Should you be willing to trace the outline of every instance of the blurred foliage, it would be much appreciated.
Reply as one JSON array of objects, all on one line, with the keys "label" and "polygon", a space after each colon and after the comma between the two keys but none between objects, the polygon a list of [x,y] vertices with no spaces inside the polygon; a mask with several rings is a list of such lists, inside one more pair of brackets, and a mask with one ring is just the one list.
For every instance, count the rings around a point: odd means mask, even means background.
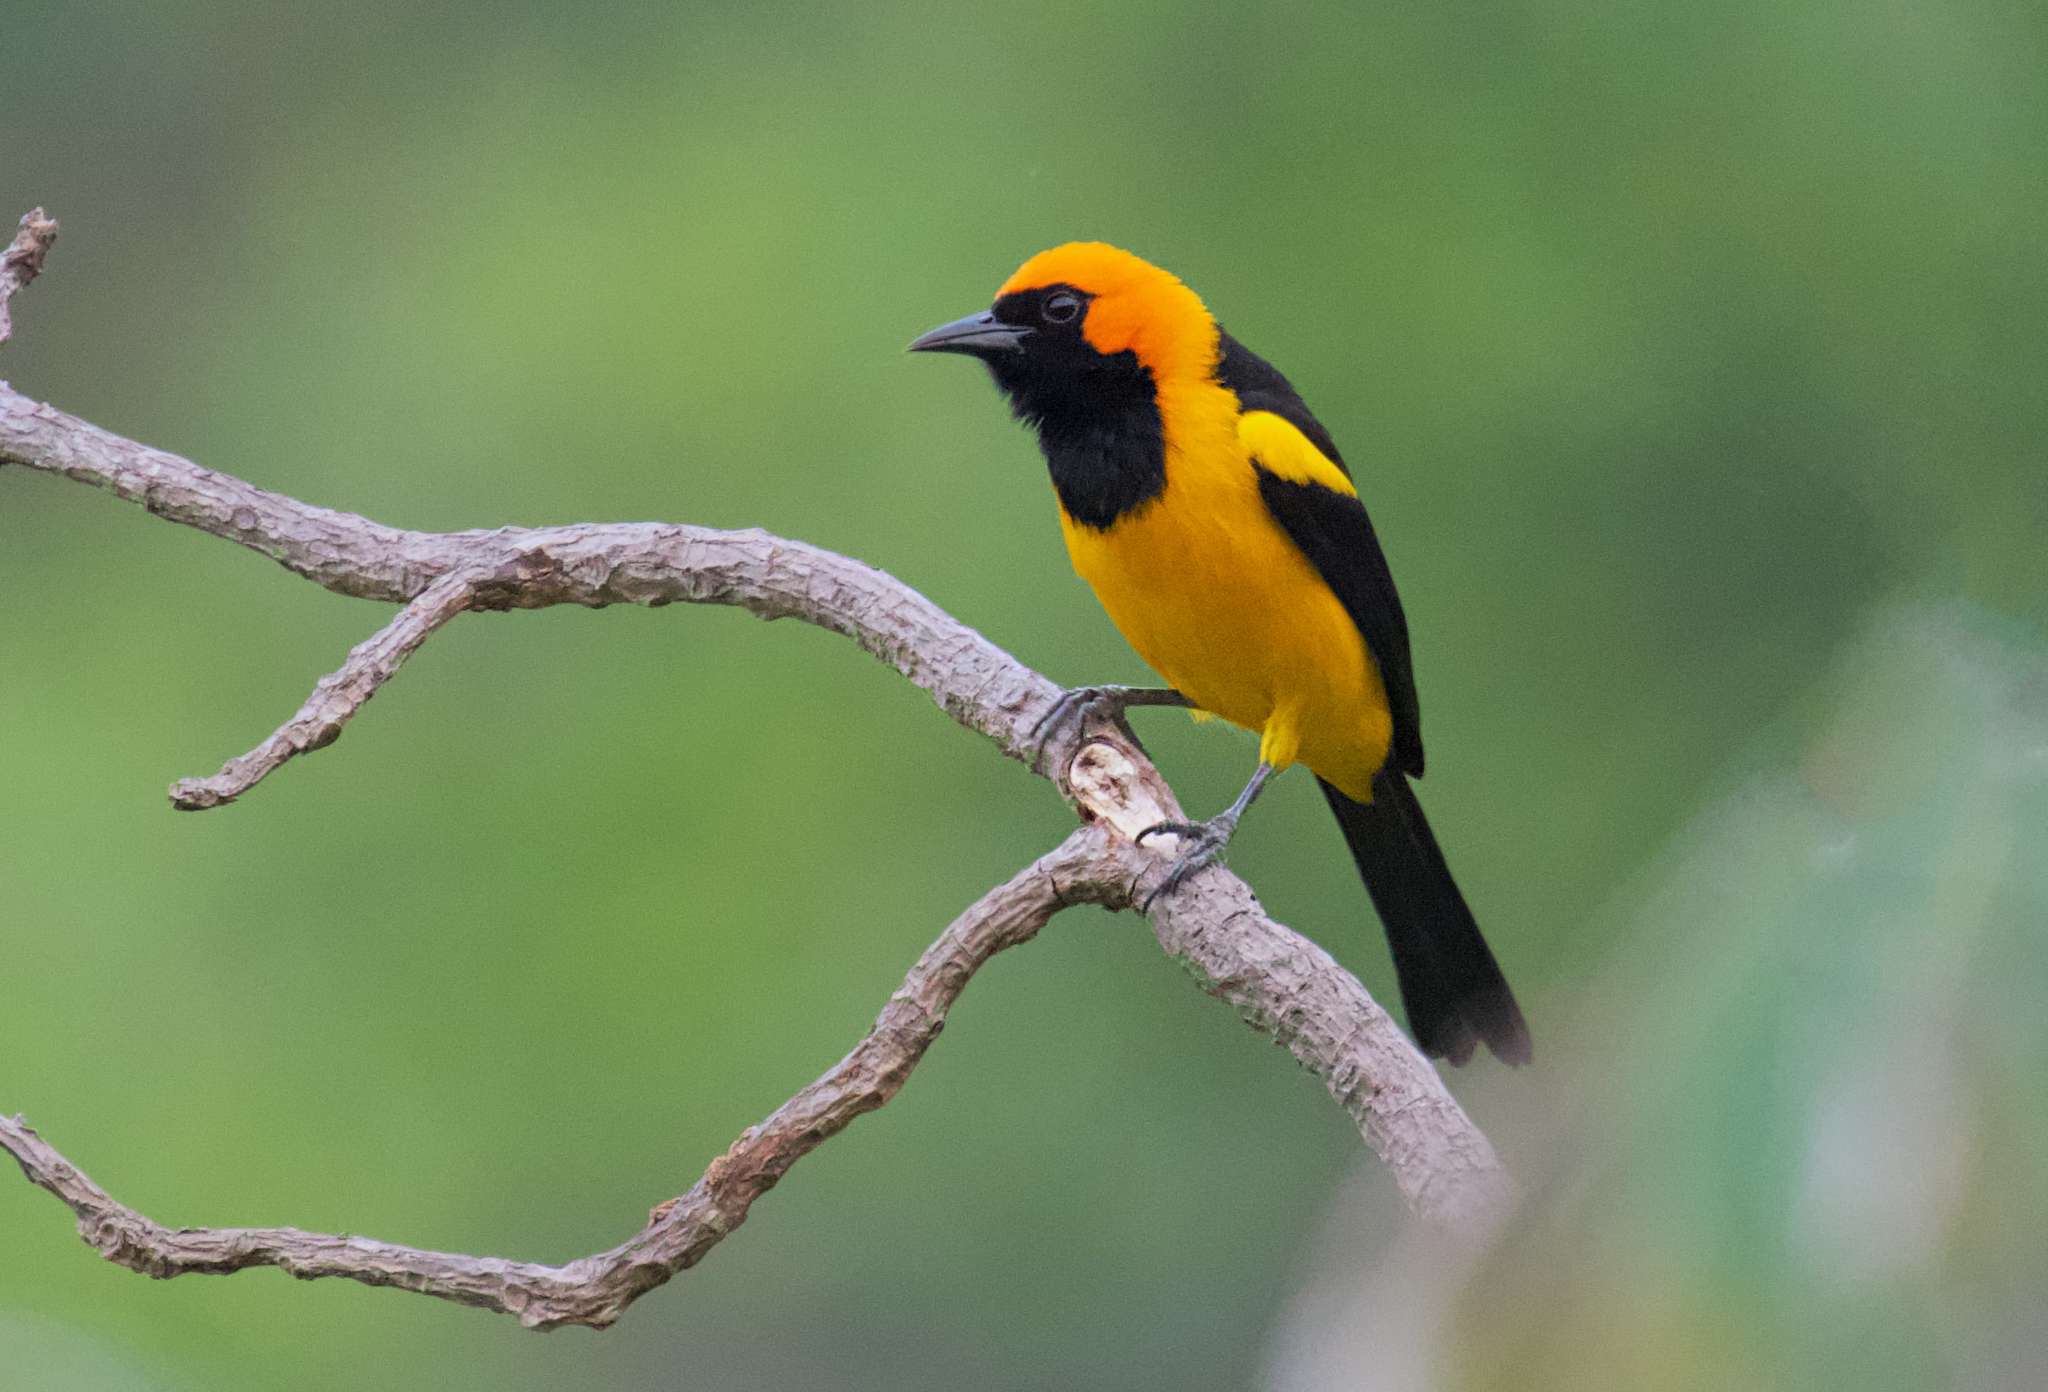
[{"label": "blurred foliage", "polygon": [[[2048,21],[2019,5],[1321,7],[447,6],[13,0],[0,22],[0,215],[44,203],[66,227],[0,373],[91,421],[301,497],[417,527],[649,517],[774,528],[881,564],[1059,679],[1143,677],[1063,560],[1036,455],[973,371],[899,353],[913,333],[976,306],[1029,251],[1076,235],[1112,238],[1175,269],[1303,388],[1358,469],[1407,599],[1432,742],[1428,805],[1539,1033],[1534,1071],[1456,1079],[1535,1188],[1530,1214],[1465,1288],[1454,1357],[1416,1363],[1486,1386],[1675,1385],[1918,1386],[2043,1360],[2013,1321],[2042,1304],[2042,738],[2036,694],[2048,635],[2043,142]],[[604,1247],[854,1039],[911,958],[958,907],[1064,833],[1059,802],[841,640],[711,610],[560,612],[468,619],[437,639],[332,749],[225,811],[176,817],[161,790],[259,739],[380,617],[234,549],[53,480],[0,470],[0,770],[17,813],[0,847],[3,1095],[103,1184],[166,1222],[286,1222],[546,1260]],[[260,1275],[153,1285],[98,1261],[44,1194],[0,1184],[0,1335],[40,1386],[1234,1387],[1339,1366],[1275,1353],[1311,1325],[1297,1290],[1394,1223],[1398,1201],[1319,1090],[1188,986],[1131,921],[1075,915],[989,970],[903,1098],[812,1158],[715,1257],[602,1336],[551,1336],[395,1294]],[[1379,935],[1311,788],[1290,778],[1260,806],[1233,859],[1274,908],[1390,993]],[[1226,798],[1251,760],[1247,742],[1155,715],[1147,739],[1192,807]]]},{"label": "blurred foliage", "polygon": [[1319,1242],[1320,1259],[1276,1342],[1276,1386],[1402,1389],[1430,1381],[1486,1389],[2023,1388],[2048,1379],[2048,1341],[2038,1317],[2048,1278],[2038,1195],[2048,1189],[2048,1120],[2037,1084],[2048,1059],[2038,1014],[2048,986],[2042,927],[2048,920],[2048,654],[1981,614],[1955,605],[1884,609],[1827,682],[1834,712],[1781,771],[1757,774],[1709,806],[1619,896],[1612,916],[1630,950],[1585,979],[1541,1078],[1502,1080],[1477,1099],[1499,1142],[1518,1155],[1530,1198],[1492,1250],[1470,1265],[1348,1207]]}]

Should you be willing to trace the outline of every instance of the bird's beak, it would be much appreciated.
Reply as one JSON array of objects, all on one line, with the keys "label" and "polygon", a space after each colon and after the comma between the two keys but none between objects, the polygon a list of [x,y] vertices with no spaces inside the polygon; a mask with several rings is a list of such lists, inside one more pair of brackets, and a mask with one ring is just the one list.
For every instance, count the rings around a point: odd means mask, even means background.
[{"label": "bird's beak", "polygon": [[1008,351],[1018,351],[1030,329],[998,321],[992,311],[983,311],[940,326],[924,334],[909,344],[907,352],[954,352],[986,357]]}]

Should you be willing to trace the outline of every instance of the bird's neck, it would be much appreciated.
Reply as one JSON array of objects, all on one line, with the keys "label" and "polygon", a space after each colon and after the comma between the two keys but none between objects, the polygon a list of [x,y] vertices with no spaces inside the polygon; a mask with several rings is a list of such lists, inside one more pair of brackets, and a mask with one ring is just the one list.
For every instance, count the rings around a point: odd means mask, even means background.
[{"label": "bird's neck", "polygon": [[997,359],[988,364],[1018,417],[1035,428],[1062,509],[1073,522],[1102,530],[1159,495],[1165,486],[1165,434],[1153,377],[1130,352],[1105,356],[1081,370],[1042,370],[1028,360]]},{"label": "bird's neck", "polygon": [[1157,400],[1149,393],[1106,409],[1099,401],[1084,412],[1045,415],[1038,420],[1039,439],[1062,511],[1078,525],[1104,530],[1160,495],[1166,486],[1165,439]]}]

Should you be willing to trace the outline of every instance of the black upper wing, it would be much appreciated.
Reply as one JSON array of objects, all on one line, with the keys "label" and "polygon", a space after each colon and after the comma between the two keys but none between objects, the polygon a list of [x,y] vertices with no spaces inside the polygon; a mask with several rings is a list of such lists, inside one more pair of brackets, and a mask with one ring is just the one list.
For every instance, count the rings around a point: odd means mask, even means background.
[{"label": "black upper wing", "polygon": [[1300,430],[1321,453],[1349,477],[1349,470],[1330,435],[1310,411],[1287,379],[1275,367],[1245,347],[1219,326],[1220,356],[1216,371],[1217,379],[1237,395],[1244,411],[1266,411],[1278,415]]},{"label": "black upper wing", "polygon": [[[1358,498],[1312,483],[1295,483],[1260,467],[1258,484],[1268,509],[1330,587],[1360,631],[1380,672],[1392,715],[1392,763],[1403,772],[1420,778],[1424,760],[1407,625],[1393,579],[1368,515]],[[1216,378],[1238,396],[1244,411],[1267,411],[1291,423],[1338,469],[1350,474],[1330,436],[1278,370],[1223,332]]]}]

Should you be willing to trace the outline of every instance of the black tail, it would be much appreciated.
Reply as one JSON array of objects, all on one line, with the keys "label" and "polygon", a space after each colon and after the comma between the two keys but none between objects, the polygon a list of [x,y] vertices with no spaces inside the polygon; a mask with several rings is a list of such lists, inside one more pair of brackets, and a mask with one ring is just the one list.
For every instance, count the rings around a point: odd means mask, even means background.
[{"label": "black tail", "polygon": [[1374,802],[1358,804],[1325,782],[1321,784],[1385,928],[1411,1030],[1424,1053],[1463,1065],[1481,1040],[1506,1064],[1523,1064],[1531,1058],[1530,1037],[1516,1001],[1452,877],[1406,776],[1389,768],[1374,778]]}]

